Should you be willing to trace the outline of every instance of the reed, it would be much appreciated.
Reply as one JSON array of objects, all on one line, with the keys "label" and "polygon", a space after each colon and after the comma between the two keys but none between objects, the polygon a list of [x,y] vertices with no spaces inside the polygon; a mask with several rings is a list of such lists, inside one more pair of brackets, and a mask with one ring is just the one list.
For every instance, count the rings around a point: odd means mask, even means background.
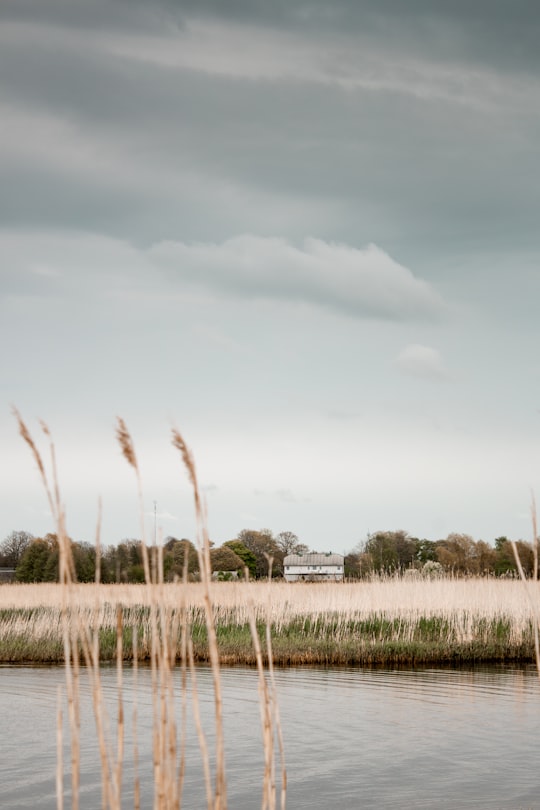
[{"label": "reed", "polygon": [[[227,796],[220,663],[205,507],[200,495],[194,460],[180,433],[173,429],[172,444],[179,451],[193,489],[197,528],[197,545],[201,577],[195,614],[186,601],[187,568],[182,583],[166,586],[163,580],[163,561],[160,547],[149,555],[145,537],[143,489],[134,443],[122,418],[117,421],[117,438],[124,457],[135,473],[140,512],[145,583],[137,592],[137,603],[99,583],[99,562],[94,585],[84,588],[77,584],[58,479],[54,446],[47,425],[41,424],[50,452],[50,474],[36,442],[18,412],[14,411],[20,434],[28,446],[37,465],[54,521],[60,549],[60,584],[35,592],[38,603],[15,606],[7,595],[24,594],[17,586],[3,588],[0,617],[0,660],[64,660],[70,740],[71,803],[74,810],[79,807],[81,731],[79,682],[81,662],[85,665],[91,685],[94,718],[101,763],[103,810],[121,810],[124,774],[125,728],[123,697],[123,664],[126,659],[135,661],[134,677],[136,682],[138,659],[148,659],[151,669],[153,717],[153,753],[154,809],[159,810],[179,810],[182,805],[182,792],[185,776],[185,719],[187,711],[188,674],[191,678],[191,706],[197,728],[205,777],[208,810],[227,810]],[[261,667],[261,710],[265,764],[262,795],[262,810],[274,810],[276,802],[274,739],[278,736],[282,762],[282,739],[273,681],[269,684]],[[209,748],[200,720],[196,684],[194,635],[203,631],[212,672],[215,713],[214,774],[211,770]],[[105,707],[99,665],[105,656],[116,661],[116,718],[113,724]],[[59,699],[57,718],[57,809],[63,810],[63,704]],[[140,808],[140,786],[138,774],[137,709],[134,703],[132,727],[134,760],[134,808]],[[262,659],[254,607],[246,607],[258,657]],[[286,772],[282,764],[281,808],[285,807]],[[181,700],[181,728],[176,727],[176,700]],[[96,537],[96,553],[100,557],[100,509]],[[180,659],[180,696],[177,692],[175,668]]]},{"label": "reed", "polygon": [[[212,618],[220,663],[257,665],[257,643],[253,641],[255,630],[261,641],[262,665],[314,663],[403,663],[496,660],[531,660],[534,653],[534,619],[518,580],[487,579],[422,581],[388,578],[362,583],[324,583],[300,584],[249,582],[212,583]],[[192,659],[210,662],[209,635],[207,631],[204,584],[183,582],[151,586],[127,585],[73,585],[79,622],[89,626],[98,638],[101,660],[114,660],[117,653],[117,608],[121,605],[123,626],[122,649],[125,660],[151,661],[152,604],[159,604],[167,614],[171,634],[170,645],[180,663],[187,661],[185,628],[189,626]],[[0,593],[0,660],[62,661],[61,586],[47,584],[2,586]],[[540,600],[540,582],[528,581],[532,599]]]},{"label": "reed", "polygon": [[[472,615],[482,618],[491,618],[506,614],[517,624],[527,621],[532,613],[524,599],[521,581],[495,578],[448,579],[415,581],[393,577],[350,583],[297,583],[249,581],[211,583],[213,614],[217,626],[224,622],[246,624],[250,610],[254,610],[257,621],[269,620],[272,625],[278,628],[301,616],[311,618],[337,616],[344,622],[371,614],[383,614],[389,618]],[[117,605],[123,606],[126,621],[133,611],[139,611],[142,620],[148,616],[152,600],[159,598],[164,606],[171,609],[178,608],[179,598],[183,599],[192,621],[204,616],[204,588],[202,584],[177,582],[159,585],[119,584],[73,584],[72,591],[77,609],[89,615],[94,612],[96,623],[105,627],[115,626]],[[25,620],[38,623],[42,620],[42,611],[59,610],[62,603],[62,586],[56,583],[15,583],[0,586],[0,621],[5,621],[16,609]],[[533,598],[540,596],[540,584],[529,579]]]},{"label": "reed", "polygon": [[531,497],[531,513],[533,536],[532,549],[533,547],[533,582],[526,579],[516,542],[512,541],[512,548],[518,571],[533,617],[534,646],[536,669],[540,680],[540,615],[538,595],[537,591],[538,581],[539,538],[538,533],[538,526],[536,504],[534,492]]}]

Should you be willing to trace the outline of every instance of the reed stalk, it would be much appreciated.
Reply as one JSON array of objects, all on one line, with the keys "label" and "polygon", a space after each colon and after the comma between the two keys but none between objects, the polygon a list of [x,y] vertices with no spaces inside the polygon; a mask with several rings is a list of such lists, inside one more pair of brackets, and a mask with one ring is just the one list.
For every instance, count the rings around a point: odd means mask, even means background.
[{"label": "reed stalk", "polygon": [[[539,632],[540,622],[540,612],[537,600],[531,590],[531,585],[524,572],[516,542],[511,540],[514,557],[521,581],[522,581],[527,599],[531,608],[533,619],[534,644],[536,668],[539,679],[540,679],[540,636]],[[533,552],[534,568],[533,581],[536,585],[538,581],[538,546],[539,542],[537,522],[537,516],[536,503],[533,493],[531,496],[531,516],[533,535]]]},{"label": "reed stalk", "polygon": [[139,757],[137,731],[138,714],[137,705],[138,666],[138,628],[136,624],[132,629],[133,667],[133,696],[134,694],[132,717],[133,753],[134,781],[134,810],[140,810],[140,788],[139,765]]},{"label": "reed stalk", "polygon": [[63,723],[62,700],[62,694],[60,685],[59,684],[57,695],[57,715],[56,738],[56,753],[57,757],[56,774],[56,788],[57,810],[63,810],[64,806],[63,777]]},{"label": "reed stalk", "polygon": [[[188,555],[186,550],[183,576],[180,602],[169,600],[170,591],[163,578],[163,550],[161,542],[149,554],[145,534],[143,487],[134,445],[124,420],[117,419],[116,436],[125,459],[135,472],[141,524],[143,566],[145,578],[143,603],[149,607],[142,626],[137,614],[121,599],[115,606],[116,715],[113,725],[105,705],[100,672],[100,630],[103,626],[102,616],[111,609],[103,602],[104,588],[100,582],[101,558],[101,500],[98,505],[96,533],[96,573],[92,596],[86,608],[82,606],[60,490],[54,444],[47,426],[40,424],[48,443],[51,473],[49,477],[38,447],[18,412],[14,411],[20,434],[29,447],[37,466],[55,524],[59,547],[59,615],[65,672],[67,710],[70,742],[71,806],[78,810],[80,787],[80,674],[82,657],[89,678],[101,769],[102,810],[121,810],[124,779],[125,740],[124,683],[124,629],[131,627],[131,653],[133,660],[134,701],[132,719],[132,739],[134,774],[134,808],[140,810],[141,802],[137,732],[137,687],[140,629],[143,637],[143,648],[149,650],[151,673],[153,716],[153,773],[155,810],[180,810],[185,779],[185,759],[188,677],[191,682],[191,707],[198,736],[203,766],[208,810],[227,810],[227,793],[220,660],[215,621],[216,608],[211,574],[210,551],[205,504],[201,497],[193,458],[180,433],[173,429],[172,444],[180,453],[192,487],[197,525],[197,547],[201,577],[201,604],[208,643],[214,699],[215,747],[215,772],[212,780],[210,756],[200,717],[194,647],[191,631],[198,620],[186,601]],[[249,606],[250,625],[259,671],[264,757],[263,810],[275,810],[276,800],[274,737],[278,735],[282,772],[281,808],[285,807],[286,777],[273,671],[269,671],[270,682],[266,681],[254,606]],[[63,711],[60,695],[56,723],[57,767],[56,773],[57,810],[64,809]],[[174,672],[178,656],[180,660],[181,718],[180,741],[176,721]],[[271,638],[269,632],[266,636],[267,655],[271,666],[272,659]]]},{"label": "reed stalk", "polygon": [[197,549],[201,579],[203,586],[205,615],[214,693],[216,748],[216,763],[214,805],[214,810],[227,810],[227,803],[223,725],[223,706],[220,675],[220,665],[211,594],[211,579],[210,544],[207,526],[205,507],[200,493],[194,459],[181,434],[177,429],[172,429],[172,444],[180,453],[192,487],[197,529]]}]

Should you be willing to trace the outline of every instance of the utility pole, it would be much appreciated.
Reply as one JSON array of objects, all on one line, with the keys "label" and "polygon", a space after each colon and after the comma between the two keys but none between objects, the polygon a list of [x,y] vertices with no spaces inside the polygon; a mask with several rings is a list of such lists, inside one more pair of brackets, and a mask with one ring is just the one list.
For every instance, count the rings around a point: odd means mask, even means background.
[{"label": "utility pole", "polygon": [[153,501],[154,505],[154,547],[158,546],[157,545],[157,501],[155,500]]}]

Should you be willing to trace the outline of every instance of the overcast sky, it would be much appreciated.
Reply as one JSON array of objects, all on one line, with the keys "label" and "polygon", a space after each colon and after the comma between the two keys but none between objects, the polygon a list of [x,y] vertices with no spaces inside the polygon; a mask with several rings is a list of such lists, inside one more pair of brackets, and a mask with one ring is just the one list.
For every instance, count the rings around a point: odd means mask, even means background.
[{"label": "overcast sky", "polygon": [[170,443],[170,426],[178,427],[193,451],[207,498],[211,539],[220,544],[246,527],[293,531],[311,548],[344,552],[378,529],[406,529],[411,535],[436,540],[456,530],[492,542],[496,536],[531,539],[531,489],[540,492],[540,48],[540,7],[537,2],[489,0],[272,0],[1,0],[0,15],[1,484],[0,539],[16,528],[42,535],[53,527],[35,467],[9,410],[14,403],[39,437],[39,418],[47,422],[55,439],[69,531],[74,540],[93,540],[99,495],[103,500],[103,542],[140,536],[135,481],[114,440],[115,416],[122,415],[133,435],[142,473],[149,533],[154,500],[162,534],[194,538],[190,491],[180,459]]}]

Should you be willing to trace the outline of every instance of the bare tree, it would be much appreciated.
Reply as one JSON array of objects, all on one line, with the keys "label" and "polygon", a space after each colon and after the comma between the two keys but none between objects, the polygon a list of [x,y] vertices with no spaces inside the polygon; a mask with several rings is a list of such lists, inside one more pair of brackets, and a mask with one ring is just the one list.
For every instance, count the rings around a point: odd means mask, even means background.
[{"label": "bare tree", "polygon": [[297,535],[290,531],[283,531],[278,534],[276,538],[276,543],[285,556],[296,553],[305,553],[308,551],[308,547],[304,544],[300,543]]},{"label": "bare tree", "polygon": [[299,541],[299,539],[297,535],[291,531],[281,531],[276,537],[276,542],[279,547],[285,556],[286,555],[292,553],[295,549]]},{"label": "bare tree", "polygon": [[30,545],[34,539],[33,535],[24,531],[12,531],[0,545],[0,556],[1,564],[11,567],[16,568],[23,554]]}]

